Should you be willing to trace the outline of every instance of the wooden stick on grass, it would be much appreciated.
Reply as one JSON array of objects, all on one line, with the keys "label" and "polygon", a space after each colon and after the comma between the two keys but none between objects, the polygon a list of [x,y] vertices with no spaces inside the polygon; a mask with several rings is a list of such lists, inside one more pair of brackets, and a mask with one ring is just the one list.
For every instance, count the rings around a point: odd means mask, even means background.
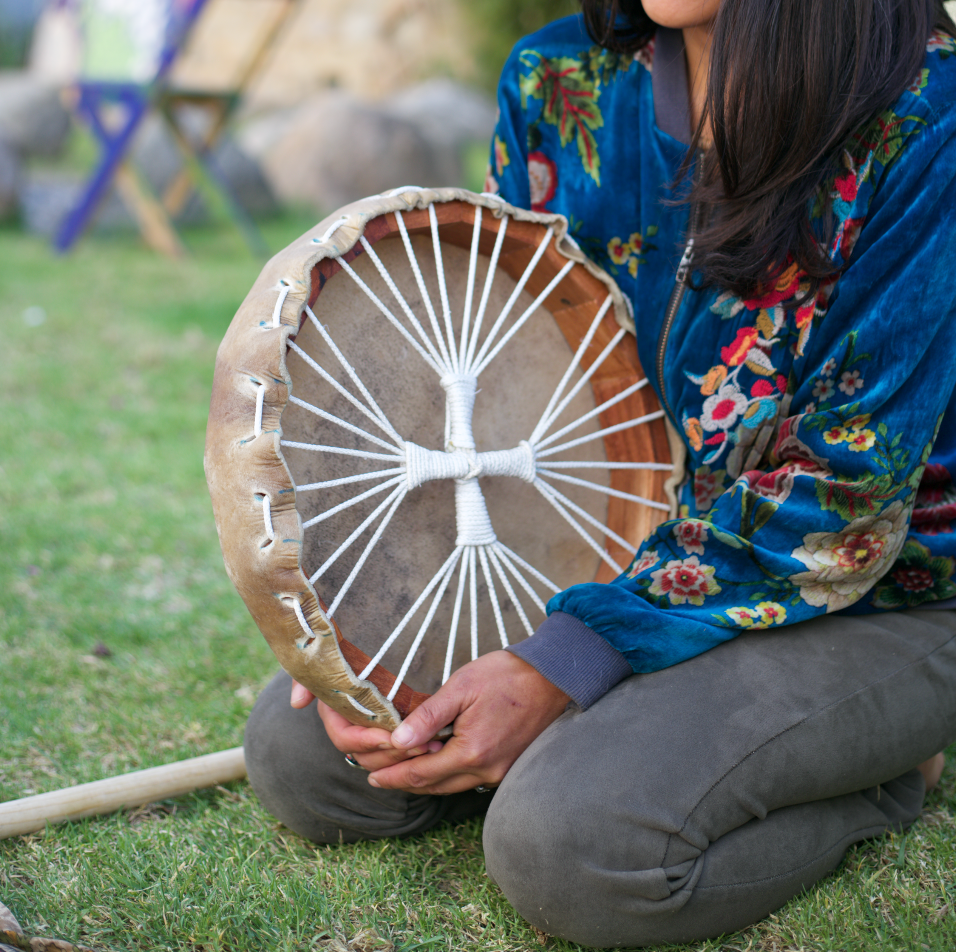
[{"label": "wooden stick on grass", "polygon": [[245,778],[246,774],[243,747],[232,749],[51,792],[0,803],[0,839],[31,833],[43,829],[46,824],[104,814],[154,801],[178,796],[202,788]]}]

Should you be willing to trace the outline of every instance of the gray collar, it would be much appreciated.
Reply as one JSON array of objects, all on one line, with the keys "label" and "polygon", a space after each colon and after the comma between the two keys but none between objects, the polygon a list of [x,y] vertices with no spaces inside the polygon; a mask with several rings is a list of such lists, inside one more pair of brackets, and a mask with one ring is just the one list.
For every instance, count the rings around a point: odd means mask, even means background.
[{"label": "gray collar", "polygon": [[692,137],[690,121],[689,96],[682,30],[659,27],[656,33],[652,76],[655,119],[659,129],[685,145],[689,145]]}]

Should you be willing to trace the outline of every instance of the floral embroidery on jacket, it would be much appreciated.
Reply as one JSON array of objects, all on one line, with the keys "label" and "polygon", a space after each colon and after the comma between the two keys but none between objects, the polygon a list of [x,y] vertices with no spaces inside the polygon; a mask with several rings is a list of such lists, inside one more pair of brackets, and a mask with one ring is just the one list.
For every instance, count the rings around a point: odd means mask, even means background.
[{"label": "floral embroidery on jacket", "polygon": [[638,353],[652,385],[661,387],[688,449],[687,478],[678,491],[678,518],[663,523],[638,545],[634,560],[611,586],[584,581],[553,597],[548,610],[570,612],[623,652],[636,671],[656,670],[701,652],[738,632],[796,624],[832,611],[896,610],[956,595],[956,419],[939,429],[944,414],[956,414],[956,328],[952,284],[940,279],[956,247],[943,222],[956,220],[955,194],[946,175],[956,149],[956,40],[934,33],[920,71],[896,102],[851,135],[832,173],[808,203],[809,226],[835,268],[811,296],[810,280],[791,259],[748,298],[691,285],[660,351],[662,322],[687,224],[687,209],[666,201],[668,185],[678,180],[683,152],[656,120],[654,82],[669,74],[660,64],[653,77],[653,43],[631,59],[583,49],[581,17],[555,23],[518,48],[505,72],[499,133],[511,163],[493,177],[507,200],[563,213],[581,250],[614,276],[633,305]]},{"label": "floral embroidery on jacket", "polygon": [[494,159],[494,164],[496,175],[501,178],[506,168],[510,165],[510,159],[506,143],[496,134],[493,139]]},{"label": "floral embroidery on jacket", "polygon": [[530,152],[528,159],[528,169],[531,203],[532,211],[547,212],[547,203],[553,199],[557,188],[557,168],[554,162],[540,151]]},{"label": "floral embroidery on jacket", "polygon": [[[558,129],[561,147],[566,147],[573,141],[576,146],[582,165],[595,184],[599,186],[601,161],[594,131],[603,127],[604,121],[599,105],[600,85],[584,71],[582,60],[571,57],[547,59],[539,53],[529,50],[522,54],[522,62],[531,68],[528,74],[522,77],[521,90],[523,100],[534,98],[543,100],[542,121]],[[533,145],[533,128],[529,132],[529,143]]]},{"label": "floral embroidery on jacket", "polygon": [[817,532],[806,535],[801,546],[791,553],[792,557],[804,563],[807,570],[790,576],[790,581],[799,587],[800,597],[809,604],[835,611],[852,605],[871,589],[897,556],[905,541],[908,527],[909,509],[897,500],[879,514],[859,517],[838,532]]},{"label": "floral embroidery on jacket", "polygon": [[609,260],[608,270],[613,274],[617,274],[619,269],[615,266],[625,265],[631,277],[636,277],[638,267],[646,262],[645,252],[657,250],[657,246],[646,239],[656,236],[658,232],[658,227],[651,225],[646,230],[646,237],[640,232],[633,232],[626,241],[616,237],[607,242],[606,256]]},{"label": "floral embroidery on jacket", "polygon": [[[809,287],[795,264],[791,264],[778,278],[772,290],[746,302],[728,293],[720,295],[710,310],[726,319],[733,319],[746,310],[745,326],[737,328],[734,340],[720,350],[721,361],[701,376],[685,371],[686,377],[699,386],[704,400],[698,416],[691,416],[685,412],[682,422],[692,448],[698,452],[705,446],[713,447],[702,461],[708,465],[718,461],[730,446],[746,441],[747,432],[771,424],[779,413],[781,397],[787,392],[787,378],[777,370],[778,362],[791,338],[796,338],[796,353],[802,353],[815,311],[813,302],[802,305],[794,311],[788,311],[784,305]],[[740,379],[745,369],[751,376]]]},{"label": "floral embroidery on jacket", "polygon": [[952,524],[956,519],[956,486],[947,467],[941,464],[928,464],[925,468],[917,493],[916,500],[911,520],[914,530],[925,535],[952,534]]},{"label": "floral embroidery on jacket", "polygon": [[915,608],[928,602],[956,597],[956,583],[952,580],[956,569],[956,560],[951,557],[938,556],[934,557],[928,548],[917,541],[910,539],[905,544],[891,570],[881,579],[874,592],[873,606],[886,609]]},{"label": "floral embroidery on jacket", "polygon": [[697,606],[703,605],[705,598],[719,593],[721,588],[714,579],[715,569],[712,565],[701,564],[697,556],[693,555],[688,558],[669,561],[665,567],[652,573],[648,593],[653,596],[659,596],[661,603],[668,599],[671,605],[682,605],[687,602]]}]

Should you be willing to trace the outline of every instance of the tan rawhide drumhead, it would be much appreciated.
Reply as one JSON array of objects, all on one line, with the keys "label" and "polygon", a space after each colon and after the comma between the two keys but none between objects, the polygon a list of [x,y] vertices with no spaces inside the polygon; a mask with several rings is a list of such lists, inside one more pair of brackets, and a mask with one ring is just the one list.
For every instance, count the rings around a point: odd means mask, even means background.
[{"label": "tan rawhide drumhead", "polygon": [[523,639],[541,623],[549,596],[576,582],[614,579],[627,564],[641,538],[673,512],[675,474],[664,416],[639,364],[625,301],[609,276],[587,260],[567,234],[566,219],[515,209],[495,197],[458,190],[407,188],[352,204],[321,223],[269,262],[233,321],[219,349],[207,436],[206,469],[227,571],[286,671],[352,721],[392,728],[459,666],[482,652]]}]

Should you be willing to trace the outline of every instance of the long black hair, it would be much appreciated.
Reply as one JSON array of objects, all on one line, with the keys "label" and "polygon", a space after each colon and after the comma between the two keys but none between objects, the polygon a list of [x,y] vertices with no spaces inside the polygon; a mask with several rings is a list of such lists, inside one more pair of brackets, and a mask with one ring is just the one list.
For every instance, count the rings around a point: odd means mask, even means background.
[{"label": "long black hair", "polygon": [[[751,297],[790,259],[809,276],[812,290],[835,270],[810,227],[808,205],[835,170],[850,136],[892,105],[921,72],[928,38],[936,28],[956,36],[956,28],[940,0],[722,0],[713,28],[707,99],[691,148],[697,150],[709,119],[714,146],[706,152],[704,177],[689,199],[702,205],[704,226],[695,239],[695,264],[705,285],[718,286],[744,297]],[[639,0],[581,0],[586,24],[594,41],[616,52],[633,53],[645,45],[657,30]]]}]

